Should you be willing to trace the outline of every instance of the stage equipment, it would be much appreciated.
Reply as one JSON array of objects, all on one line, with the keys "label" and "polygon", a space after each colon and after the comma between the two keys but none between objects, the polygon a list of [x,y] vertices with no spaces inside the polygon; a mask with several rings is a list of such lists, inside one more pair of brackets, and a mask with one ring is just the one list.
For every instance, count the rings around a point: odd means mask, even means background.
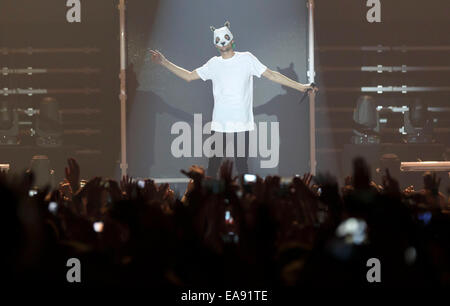
[{"label": "stage equipment", "polygon": [[[308,63],[309,65],[307,74],[310,85],[315,83],[315,63],[314,54],[315,50],[314,39],[314,0],[308,0],[307,4],[308,10]],[[316,159],[316,143],[315,110],[315,92],[311,91],[309,94],[309,110],[310,132],[310,170],[311,174],[316,175],[316,168],[317,164]]]},{"label": "stage equipment", "polygon": [[120,92],[119,96],[120,100],[121,124],[121,163],[120,161],[121,176],[126,175],[128,166],[127,162],[126,137],[126,104],[127,100],[126,77],[126,30],[125,25],[126,21],[125,6],[125,0],[120,0],[118,8],[120,13],[120,76],[119,74],[120,81]]},{"label": "stage equipment", "polygon": [[353,121],[354,119],[353,129],[352,144],[376,144],[380,143],[379,131],[380,131],[379,121],[379,117],[374,98],[370,96],[365,95],[358,98],[356,107],[353,113]]},{"label": "stage equipment", "polygon": [[0,69],[0,73],[5,76],[10,75],[8,74],[23,75],[44,74],[68,73],[73,74],[90,74],[99,73],[101,69],[88,67],[82,68],[35,68],[31,67],[14,69],[12,68],[4,67]]},{"label": "stage equipment", "polygon": [[77,88],[55,89],[39,89],[27,88],[29,89],[16,88],[10,89],[6,88],[0,89],[0,95],[26,95],[31,96],[39,94],[43,95],[50,94],[83,94],[87,95],[101,92],[100,88]]},{"label": "stage equipment", "polygon": [[45,97],[40,104],[40,109],[38,118],[37,118],[35,127],[37,136],[36,141],[36,145],[44,147],[56,147],[61,146],[62,142],[62,128],[61,117],[59,111],[59,104],[57,100],[51,97]]},{"label": "stage equipment", "polygon": [[401,162],[400,169],[401,171],[408,172],[424,172],[428,171],[439,172],[449,172],[450,174],[450,161],[422,161],[420,162]]},{"label": "stage equipment", "polygon": [[10,164],[0,164],[0,172],[7,173],[9,172],[10,168]]},{"label": "stage equipment", "polygon": [[323,46],[317,48],[319,52],[338,51],[348,51],[352,52],[357,51],[371,52],[375,52],[379,53],[391,51],[396,52],[402,52],[402,53],[410,51],[416,52],[437,51],[450,51],[450,46],[388,46],[378,45],[376,46]]},{"label": "stage equipment", "polygon": [[309,93],[311,93],[313,90],[314,89],[318,87],[317,86],[315,83],[311,83],[310,85],[312,88],[312,89],[310,88],[307,89],[300,100],[299,104],[301,104],[304,100],[306,97],[307,95],[308,97]]},{"label": "stage equipment", "polygon": [[432,87],[418,86],[409,86],[405,85],[397,86],[388,86],[378,85],[380,86],[374,86],[368,87],[364,86],[362,87],[325,87],[320,89],[330,92],[361,92],[368,93],[370,92],[379,94],[388,93],[400,93],[405,94],[415,92],[450,92],[450,86],[436,86]]},{"label": "stage equipment", "polygon": [[446,147],[444,144],[419,144],[397,143],[382,143],[378,144],[344,144],[342,156],[342,170],[343,176],[351,175],[353,170],[352,165],[352,160],[357,157],[361,157],[365,159],[373,175],[377,182],[381,183],[380,178],[386,168],[392,169],[397,168],[397,170],[391,172],[394,177],[399,180],[400,184],[405,187],[411,185],[420,186],[422,182],[422,178],[411,173],[407,173],[399,170],[401,166],[400,161],[407,161],[411,162],[419,160],[442,160]]},{"label": "stage equipment", "polygon": [[17,112],[11,108],[10,101],[5,99],[1,99],[0,102],[0,145],[15,145],[20,142],[18,137],[19,133],[19,129],[18,118]]},{"label": "stage equipment", "polygon": [[433,127],[432,120],[429,115],[427,107],[420,99],[416,99],[409,107],[409,111],[405,112],[403,117],[404,123],[404,128],[406,132],[406,137],[405,141],[408,143],[433,143]]},{"label": "stage equipment", "polygon": [[74,48],[35,48],[31,47],[21,48],[12,48],[4,47],[0,49],[0,54],[4,55],[15,54],[24,54],[29,55],[47,53],[83,53],[87,54],[94,53],[99,53],[101,49],[92,47]]},{"label": "stage equipment", "polygon": [[432,71],[433,72],[450,71],[450,66],[410,66],[406,65],[398,66],[390,66],[379,65],[375,66],[324,66],[318,69],[321,71],[326,72],[334,71],[332,72],[348,72],[352,71],[357,72],[355,71],[362,72],[374,72],[378,73],[389,72],[389,73],[398,72],[402,73],[423,71],[428,72]]}]

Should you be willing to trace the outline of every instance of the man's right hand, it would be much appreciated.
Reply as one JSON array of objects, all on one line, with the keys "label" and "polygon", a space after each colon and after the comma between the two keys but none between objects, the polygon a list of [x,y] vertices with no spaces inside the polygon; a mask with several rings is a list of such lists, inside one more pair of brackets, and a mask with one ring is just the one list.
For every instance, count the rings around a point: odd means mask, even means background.
[{"label": "man's right hand", "polygon": [[149,51],[151,54],[151,60],[155,63],[162,65],[166,60],[165,56],[159,51],[157,50],[149,50]]},{"label": "man's right hand", "polygon": [[160,51],[156,50],[148,50],[151,54],[151,58],[153,62],[162,65],[174,74],[188,82],[195,80],[200,78],[196,71],[189,71],[172,63],[168,60],[165,57]]}]

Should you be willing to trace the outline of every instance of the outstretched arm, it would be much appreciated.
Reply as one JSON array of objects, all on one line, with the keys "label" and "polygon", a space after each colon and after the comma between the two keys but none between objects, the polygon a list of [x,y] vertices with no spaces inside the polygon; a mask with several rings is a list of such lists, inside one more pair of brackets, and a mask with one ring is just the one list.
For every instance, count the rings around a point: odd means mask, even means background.
[{"label": "outstretched arm", "polygon": [[313,87],[307,84],[302,84],[291,79],[285,76],[277,71],[274,71],[270,69],[266,69],[266,70],[262,75],[272,81],[292,88],[302,92],[304,92],[309,89],[313,89],[317,92],[317,87]]},{"label": "outstretched arm", "polygon": [[170,71],[174,73],[174,74],[188,82],[195,80],[200,78],[196,71],[189,71],[185,69],[174,64],[165,58],[165,57],[160,51],[156,50],[150,50],[151,56],[152,61],[165,67]]}]

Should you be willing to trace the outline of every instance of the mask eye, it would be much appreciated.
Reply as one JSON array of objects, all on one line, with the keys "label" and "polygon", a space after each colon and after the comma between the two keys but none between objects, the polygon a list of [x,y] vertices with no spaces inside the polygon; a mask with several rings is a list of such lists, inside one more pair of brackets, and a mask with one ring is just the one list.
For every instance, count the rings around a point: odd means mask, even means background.
[{"label": "mask eye", "polygon": [[218,38],[217,36],[215,41],[217,44],[220,40],[219,36]]},{"label": "mask eye", "polygon": [[227,34],[226,33],[225,38],[228,40],[230,40],[230,36]]}]

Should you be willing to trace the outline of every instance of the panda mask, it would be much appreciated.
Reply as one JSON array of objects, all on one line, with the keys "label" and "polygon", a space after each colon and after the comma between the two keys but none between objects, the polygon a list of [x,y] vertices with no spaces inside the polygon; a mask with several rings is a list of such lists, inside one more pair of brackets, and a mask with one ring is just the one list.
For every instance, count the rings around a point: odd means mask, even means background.
[{"label": "panda mask", "polygon": [[228,45],[233,39],[233,35],[230,30],[230,22],[226,21],[223,27],[216,29],[215,27],[211,26],[210,27],[211,31],[213,31],[214,35],[214,44],[218,47],[222,47]]}]

